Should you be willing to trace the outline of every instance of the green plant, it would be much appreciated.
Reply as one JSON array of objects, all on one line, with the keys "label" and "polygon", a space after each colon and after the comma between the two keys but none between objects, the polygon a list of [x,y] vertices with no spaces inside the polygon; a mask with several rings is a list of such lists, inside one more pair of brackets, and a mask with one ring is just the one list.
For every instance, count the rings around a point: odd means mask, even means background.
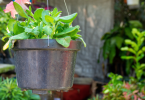
[{"label": "green plant", "polygon": [[0,84],[0,99],[3,100],[40,100],[40,97],[38,95],[32,94],[32,91],[30,90],[25,91],[21,91],[21,90],[17,85],[16,79],[8,79],[8,78],[5,80],[3,82],[1,77],[0,81],[1,79]]},{"label": "green plant", "polygon": [[[74,14],[62,17],[60,17],[61,13],[61,11],[58,11],[56,7],[53,11],[45,10],[42,8],[37,9],[33,14],[30,6],[28,10],[27,8],[25,13],[25,9],[16,2],[13,2],[14,7],[18,14],[27,19],[24,21],[18,21],[13,19],[9,21],[8,28],[9,31],[3,39],[4,40],[5,38],[9,38],[9,40],[5,45],[3,49],[12,48],[15,40],[28,39],[48,39],[48,35],[50,39],[56,39],[56,41],[60,44],[65,47],[69,47],[71,39],[72,40],[80,39],[83,41],[85,48],[86,46],[86,45],[81,36],[82,35],[76,34],[81,31],[78,29],[80,28],[78,25],[73,27],[72,24],[73,20],[76,18],[77,14],[78,13],[74,13]],[[20,0],[16,0],[18,1]]]},{"label": "green plant", "polygon": [[[134,39],[134,38],[131,32],[132,28],[142,28],[142,24],[138,21],[128,21],[125,23],[122,22],[120,25],[121,26],[116,26],[109,32],[105,33],[101,39],[102,40],[104,40],[104,43],[102,48],[103,50],[103,55],[104,59],[108,59],[107,58],[109,59],[109,63],[111,63],[112,64],[114,59],[117,53],[118,55],[119,52],[119,55],[122,55],[122,52],[120,50],[123,45],[125,39],[130,38],[130,39]],[[118,53],[117,52],[118,49]]]},{"label": "green plant", "polygon": [[122,47],[121,49],[122,51],[126,51],[132,53],[129,55],[123,56],[120,58],[128,60],[132,59],[134,61],[134,65],[132,67],[134,68],[136,75],[137,79],[140,80],[142,75],[144,74],[145,64],[145,63],[142,63],[141,65],[140,60],[143,59],[145,50],[145,46],[142,46],[143,43],[145,39],[145,31],[141,32],[139,30],[135,29],[134,30],[133,28],[132,33],[135,39],[135,41],[133,40],[127,39],[125,40],[125,44],[127,45],[126,47]]},{"label": "green plant", "polygon": [[10,18],[11,18],[9,13],[4,13],[3,9],[0,7],[0,38],[1,38],[7,33],[7,29],[6,31],[7,28],[7,25]]},{"label": "green plant", "polygon": [[109,75],[110,79],[111,78],[110,82],[106,85],[105,84],[103,92],[104,94],[104,98],[102,99],[107,100],[124,100],[123,93],[121,89],[123,88],[121,88],[123,84],[122,79],[123,77],[120,75],[115,74],[111,73]]},{"label": "green plant", "polygon": [[111,73],[109,76],[111,79],[109,83],[108,84],[104,86],[104,90],[103,91],[104,95],[103,100],[145,100],[145,80],[139,81],[136,79],[132,77],[131,76],[129,82],[126,82],[122,80],[123,77],[119,75]]}]

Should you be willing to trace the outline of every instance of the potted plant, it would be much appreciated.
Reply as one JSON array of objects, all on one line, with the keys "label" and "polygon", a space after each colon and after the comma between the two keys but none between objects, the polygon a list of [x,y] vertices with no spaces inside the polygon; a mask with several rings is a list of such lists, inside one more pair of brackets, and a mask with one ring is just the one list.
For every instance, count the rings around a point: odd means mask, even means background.
[{"label": "potted plant", "polygon": [[5,12],[10,12],[10,10],[13,16],[11,16],[15,18],[15,14],[19,13],[18,14],[27,19],[24,21],[20,21],[12,19],[9,22],[8,28],[8,32],[4,38],[9,38],[8,42],[5,45],[3,49],[12,48],[14,51],[14,55],[16,70],[16,74],[18,82],[18,86],[21,88],[27,89],[44,91],[49,90],[68,90],[73,84],[73,79],[75,63],[77,53],[80,49],[81,45],[81,41],[74,41],[77,39],[81,39],[83,42],[86,47],[86,45],[81,36],[82,35],[76,34],[81,31],[80,30],[78,25],[73,27],[72,24],[73,20],[77,17],[77,13],[70,15],[62,17],[60,17],[62,11],[58,11],[56,7],[53,11],[45,10],[41,8],[35,10],[34,15],[31,10],[31,7],[27,8],[24,3],[28,2],[30,0],[15,0],[15,2],[11,2],[7,6],[5,10]]}]

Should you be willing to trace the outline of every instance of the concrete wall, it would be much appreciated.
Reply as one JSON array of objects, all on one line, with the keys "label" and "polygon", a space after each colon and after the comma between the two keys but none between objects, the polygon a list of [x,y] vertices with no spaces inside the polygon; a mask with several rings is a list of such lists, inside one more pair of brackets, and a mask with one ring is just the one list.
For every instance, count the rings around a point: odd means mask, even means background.
[{"label": "concrete wall", "polygon": [[[102,56],[101,54],[100,63],[97,63],[97,60],[99,56],[101,46],[102,48],[102,42],[100,39],[104,33],[108,31],[112,28],[114,20],[114,0],[66,0],[67,5],[70,13],[78,12],[78,16],[76,19],[73,23],[73,25],[80,25],[82,31],[78,34],[81,34],[83,37],[87,45],[87,46],[85,49],[82,44],[82,50],[78,52],[75,71],[78,75],[82,76],[91,77],[95,77],[104,78],[104,74],[106,74],[106,61],[104,61]],[[67,15],[67,12],[64,4],[64,0],[49,0],[49,4],[52,6],[57,7],[58,9],[63,11],[63,15]]]}]

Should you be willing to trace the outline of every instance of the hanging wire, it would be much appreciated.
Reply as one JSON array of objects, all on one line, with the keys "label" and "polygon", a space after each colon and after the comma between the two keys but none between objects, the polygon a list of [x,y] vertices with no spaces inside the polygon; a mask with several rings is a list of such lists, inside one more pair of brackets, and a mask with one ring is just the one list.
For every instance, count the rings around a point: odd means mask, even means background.
[{"label": "hanging wire", "polygon": [[[49,10],[49,5],[48,0],[47,1],[47,10]],[[48,36],[48,47],[49,45],[49,34]]]},{"label": "hanging wire", "polygon": [[49,10],[49,4],[48,0],[47,1],[47,10]]},{"label": "hanging wire", "polygon": [[66,1],[64,0],[65,6],[68,14],[69,16],[69,12],[67,6]]}]

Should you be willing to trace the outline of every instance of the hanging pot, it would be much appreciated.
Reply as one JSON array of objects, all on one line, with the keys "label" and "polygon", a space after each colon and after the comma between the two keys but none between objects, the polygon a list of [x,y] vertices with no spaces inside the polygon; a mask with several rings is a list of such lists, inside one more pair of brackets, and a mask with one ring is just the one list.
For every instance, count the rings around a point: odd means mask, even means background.
[{"label": "hanging pot", "polygon": [[139,0],[127,0],[127,3],[130,8],[138,8],[139,6]]},{"label": "hanging pot", "polygon": [[81,42],[79,41],[71,41],[70,46],[67,48],[65,48],[56,42],[56,40],[52,39],[49,40],[49,47],[48,44],[48,40],[46,39],[29,39],[27,40],[18,40],[15,44],[13,49],[14,51],[14,55],[16,70],[16,75],[18,83],[18,86],[23,89],[27,89],[43,91],[50,90],[67,90],[72,87],[73,83],[74,73],[75,64],[77,53],[77,51],[79,51],[81,46]]}]

